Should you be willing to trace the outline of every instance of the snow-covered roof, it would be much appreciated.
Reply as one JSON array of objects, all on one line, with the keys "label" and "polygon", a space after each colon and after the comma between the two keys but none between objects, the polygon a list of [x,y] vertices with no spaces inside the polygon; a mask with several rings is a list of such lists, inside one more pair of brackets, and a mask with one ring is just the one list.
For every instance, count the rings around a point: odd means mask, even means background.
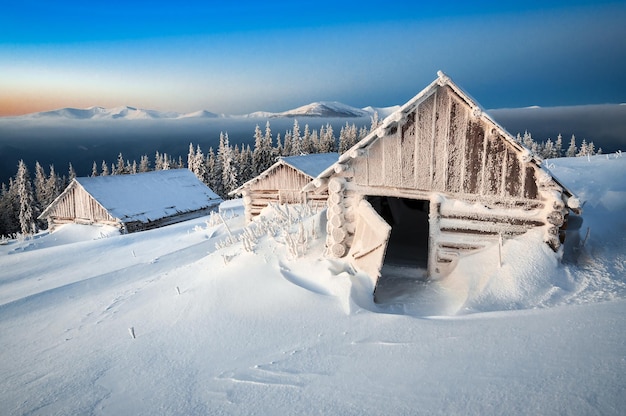
[{"label": "snow-covered roof", "polygon": [[327,168],[337,162],[339,155],[338,153],[319,153],[317,154],[309,154],[305,155],[281,157],[278,161],[254,178],[248,181],[230,193],[230,195],[234,195],[240,193],[241,190],[264,177],[277,167],[283,165],[287,165],[307,176],[312,179],[316,177]]},{"label": "snow-covered roof", "polygon": [[147,222],[171,216],[180,213],[190,212],[210,207],[221,203],[222,199],[203,183],[189,169],[177,169],[173,170],[164,170],[128,175],[117,175],[75,178],[75,182],[81,186],[104,208],[114,217],[125,223],[134,221]]},{"label": "snow-covered roof", "polygon": [[281,160],[286,164],[313,178],[320,174],[324,170],[336,162],[339,157],[339,153],[322,153],[318,154],[310,154],[306,155],[282,157]]}]

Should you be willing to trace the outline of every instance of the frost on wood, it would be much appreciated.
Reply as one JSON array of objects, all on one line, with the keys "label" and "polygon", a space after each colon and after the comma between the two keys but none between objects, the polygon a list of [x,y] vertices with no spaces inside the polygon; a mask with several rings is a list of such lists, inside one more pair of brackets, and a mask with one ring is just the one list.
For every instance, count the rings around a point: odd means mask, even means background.
[{"label": "frost on wood", "polygon": [[[392,227],[402,227],[403,218],[398,218],[384,206],[389,199],[424,202],[428,205],[428,272],[431,277],[443,276],[452,270],[459,257],[498,242],[501,235],[504,240],[518,236],[533,228],[543,228],[545,238],[537,244],[547,243],[554,251],[558,250],[564,234],[562,228],[567,211],[564,200],[571,198],[570,208],[577,206],[575,198],[534,159],[524,147],[498,125],[446,76],[442,76],[394,114],[386,119],[381,126],[354,146],[334,165],[312,181],[316,188],[328,191],[327,208],[327,252],[334,257],[348,256],[353,265],[366,247],[373,245],[385,251],[386,242],[363,229],[369,215],[361,207],[362,202],[374,197],[383,204],[372,214],[385,218]],[[368,274],[377,275],[376,268],[371,265],[360,267],[369,270]]]}]

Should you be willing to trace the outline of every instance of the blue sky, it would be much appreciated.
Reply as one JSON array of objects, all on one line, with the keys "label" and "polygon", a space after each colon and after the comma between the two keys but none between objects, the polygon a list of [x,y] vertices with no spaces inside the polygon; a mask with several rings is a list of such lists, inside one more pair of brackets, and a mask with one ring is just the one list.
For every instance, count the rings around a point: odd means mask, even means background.
[{"label": "blue sky", "polygon": [[314,101],[335,100],[358,107],[403,104],[433,80],[440,68],[486,108],[566,105],[626,102],[626,1],[541,1],[507,2],[496,1],[448,2],[441,6],[417,1],[390,1],[371,3],[366,1],[234,2],[229,3],[136,1],[77,2],[69,1],[46,2],[23,0],[3,7],[0,16],[0,116],[67,107],[111,106],[126,105],[162,110],[181,111],[207,110],[220,113],[240,114],[258,110],[281,111]]}]

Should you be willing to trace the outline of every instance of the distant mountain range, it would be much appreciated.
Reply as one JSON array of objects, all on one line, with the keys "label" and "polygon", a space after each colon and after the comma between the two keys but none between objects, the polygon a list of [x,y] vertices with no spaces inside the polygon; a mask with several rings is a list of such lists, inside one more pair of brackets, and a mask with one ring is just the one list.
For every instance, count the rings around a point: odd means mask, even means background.
[{"label": "distant mountain range", "polygon": [[65,108],[49,111],[28,114],[17,118],[58,119],[109,120],[120,119],[132,120],[145,119],[179,119],[208,118],[258,118],[313,117],[336,118],[356,118],[373,116],[377,112],[380,120],[400,108],[400,106],[377,108],[369,106],[361,109],[338,102],[316,102],[290,110],[276,113],[260,111],[242,115],[234,115],[218,114],[203,110],[188,113],[168,112],[163,112],[155,110],[142,109],[128,106],[109,108],[100,107],[96,106],[84,109],[70,108]]}]

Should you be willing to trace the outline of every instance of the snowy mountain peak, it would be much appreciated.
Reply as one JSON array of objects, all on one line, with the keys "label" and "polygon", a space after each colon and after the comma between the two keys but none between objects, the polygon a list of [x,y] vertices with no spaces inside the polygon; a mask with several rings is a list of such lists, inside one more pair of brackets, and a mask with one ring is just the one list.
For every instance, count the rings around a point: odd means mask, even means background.
[{"label": "snowy mountain peak", "polygon": [[292,110],[276,114],[275,116],[288,117],[304,116],[311,117],[360,117],[369,116],[370,114],[364,110],[353,107],[336,101],[328,102],[323,101],[321,102],[316,102],[305,105]]}]

